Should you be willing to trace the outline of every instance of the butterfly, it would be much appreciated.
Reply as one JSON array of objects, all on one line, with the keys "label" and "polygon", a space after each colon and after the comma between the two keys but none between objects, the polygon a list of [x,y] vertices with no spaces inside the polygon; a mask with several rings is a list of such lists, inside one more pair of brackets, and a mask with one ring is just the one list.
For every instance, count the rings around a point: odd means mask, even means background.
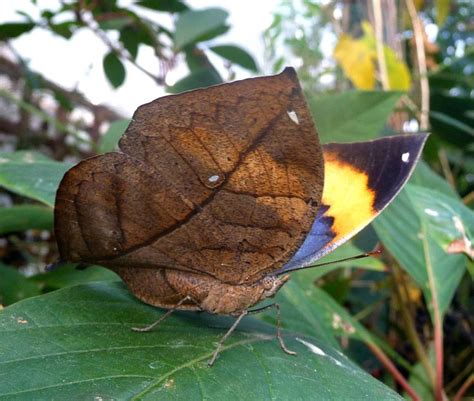
[{"label": "butterfly", "polygon": [[[289,272],[307,267],[348,240],[369,223],[390,203],[411,175],[422,150],[426,134],[387,137],[369,142],[321,145],[295,71],[287,67],[281,74],[238,81],[160,98],[138,108],[119,144],[120,151],[107,153],[81,161],[64,175],[57,192],[55,208],[55,232],[62,261],[102,265],[118,273],[135,296],[143,302],[169,310],[158,322],[139,331],[149,330],[176,309],[199,311],[236,316],[236,321],[219,343],[209,365],[214,363],[222,345],[251,307],[274,295],[289,278]],[[283,342],[278,325],[277,336],[284,351],[291,354]],[[253,311],[273,307],[279,308],[276,303]]]}]

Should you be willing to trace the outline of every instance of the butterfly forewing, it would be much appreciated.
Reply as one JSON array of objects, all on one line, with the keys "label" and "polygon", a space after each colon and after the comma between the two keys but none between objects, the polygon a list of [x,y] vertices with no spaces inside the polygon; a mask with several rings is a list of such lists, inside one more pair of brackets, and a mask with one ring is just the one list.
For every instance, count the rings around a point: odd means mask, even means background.
[{"label": "butterfly forewing", "polygon": [[114,152],[83,161],[66,174],[57,193],[55,212],[55,227],[61,256],[63,260],[92,262],[111,267],[128,267],[167,268],[205,273],[228,283],[247,283],[255,281],[284,265],[296,251],[310,229],[321,200],[323,181],[323,161],[318,138],[302,92],[293,69],[286,69],[281,75],[251,79],[162,98],[140,107],[120,143],[122,153]]}]

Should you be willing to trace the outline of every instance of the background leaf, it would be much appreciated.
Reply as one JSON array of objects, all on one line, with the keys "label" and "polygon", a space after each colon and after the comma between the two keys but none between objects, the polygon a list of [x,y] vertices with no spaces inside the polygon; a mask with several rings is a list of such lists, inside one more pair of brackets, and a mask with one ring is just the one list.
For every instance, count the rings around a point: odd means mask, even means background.
[{"label": "background leaf", "polygon": [[34,205],[16,205],[6,208],[0,208],[0,235],[12,232],[19,232],[31,229],[51,230],[53,226],[53,213],[51,208]]},{"label": "background leaf", "polygon": [[0,305],[9,305],[29,297],[35,296],[40,294],[39,286],[33,282],[31,282],[20,272],[16,268],[0,263]]},{"label": "background leaf", "polygon": [[0,185],[9,190],[16,193],[39,201],[53,208],[56,190],[63,175],[73,165],[68,163],[63,163],[54,161],[36,153],[30,152],[23,152],[3,153],[0,153]]},{"label": "background leaf", "polygon": [[100,139],[98,145],[98,149],[100,153],[109,152],[118,149],[118,143],[123,134],[130,123],[130,119],[121,119],[111,123],[108,129],[105,133]]},{"label": "background leaf", "polygon": [[[0,312],[0,331],[2,338],[0,345],[0,398],[21,400],[62,398],[66,391],[70,399],[105,398],[147,400],[185,399],[194,400],[210,397],[214,400],[243,399],[269,399],[277,395],[279,399],[311,399],[318,393],[318,400],[355,399],[402,400],[398,395],[363,371],[332,347],[314,338],[286,334],[287,345],[298,352],[297,358],[283,354],[274,337],[274,328],[247,317],[226,344],[223,352],[213,368],[208,368],[206,364],[218,340],[233,319],[193,313],[176,313],[154,332],[144,334],[130,331],[130,327],[149,323],[161,315],[161,311],[138,302],[119,284],[98,283],[69,288],[20,302]],[[25,371],[34,371],[35,375],[24,376]]]},{"label": "background leaf", "polygon": [[338,94],[325,95],[309,98],[309,105],[313,115],[318,132],[323,143],[332,142],[349,142],[373,139],[377,137],[401,96],[401,92],[383,92],[351,91]]},{"label": "background leaf", "polygon": [[181,49],[189,45],[197,42],[225,24],[228,14],[225,10],[218,8],[207,8],[209,9],[197,10],[191,10],[185,11],[180,14],[175,26],[174,42],[177,49]]},{"label": "background leaf", "polygon": [[48,291],[55,290],[76,285],[100,281],[115,281],[120,280],[119,276],[110,270],[100,266],[89,266],[83,270],[77,269],[76,264],[62,264],[53,270],[33,276],[28,280],[35,282],[41,289]]},{"label": "background leaf", "polygon": [[177,82],[172,86],[167,87],[167,91],[170,93],[178,93],[186,91],[205,87],[222,83],[222,79],[218,73],[213,69],[201,69],[194,71],[190,74]]},{"label": "background leaf", "polygon": [[113,52],[109,52],[103,59],[103,68],[106,76],[108,80],[114,88],[121,86],[125,80],[126,74],[125,68],[121,61]]},{"label": "background leaf", "polygon": [[235,64],[254,72],[258,72],[258,68],[252,56],[246,51],[240,47],[232,45],[221,45],[217,46],[209,47],[213,52]]},{"label": "background leaf", "polygon": [[32,30],[36,24],[28,22],[29,23],[10,23],[0,24],[0,40],[5,40],[15,38],[23,34]]}]

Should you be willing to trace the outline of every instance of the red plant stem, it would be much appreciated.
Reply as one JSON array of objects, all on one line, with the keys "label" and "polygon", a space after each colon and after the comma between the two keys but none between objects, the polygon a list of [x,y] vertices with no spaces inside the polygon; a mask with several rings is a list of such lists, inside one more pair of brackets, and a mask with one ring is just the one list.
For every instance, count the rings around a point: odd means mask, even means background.
[{"label": "red plant stem", "polygon": [[471,375],[464,383],[461,387],[456,394],[453,399],[453,401],[461,401],[462,398],[465,393],[469,388],[470,386],[474,384],[474,375]]},{"label": "red plant stem", "polygon": [[442,319],[440,315],[439,308],[434,309],[434,343],[436,360],[436,364],[435,368],[436,370],[435,393],[435,397],[436,401],[444,401],[443,388],[443,351],[443,334]]},{"label": "red plant stem", "polygon": [[410,385],[403,376],[393,363],[383,351],[376,345],[374,343],[366,342],[366,344],[373,353],[382,364],[412,399],[414,401],[421,401],[420,396],[416,392]]}]

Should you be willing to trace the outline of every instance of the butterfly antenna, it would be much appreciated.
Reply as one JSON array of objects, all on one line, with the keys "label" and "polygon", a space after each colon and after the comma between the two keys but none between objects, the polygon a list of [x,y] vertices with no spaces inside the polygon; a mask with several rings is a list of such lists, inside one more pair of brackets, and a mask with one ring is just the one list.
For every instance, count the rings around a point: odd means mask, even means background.
[{"label": "butterfly antenna", "polygon": [[317,267],[325,266],[338,263],[354,260],[360,259],[373,256],[378,255],[382,253],[382,249],[378,248],[372,251],[353,256],[333,261],[317,264],[297,267],[283,271],[279,272],[278,273],[277,275],[285,274],[291,272],[306,269]]}]

